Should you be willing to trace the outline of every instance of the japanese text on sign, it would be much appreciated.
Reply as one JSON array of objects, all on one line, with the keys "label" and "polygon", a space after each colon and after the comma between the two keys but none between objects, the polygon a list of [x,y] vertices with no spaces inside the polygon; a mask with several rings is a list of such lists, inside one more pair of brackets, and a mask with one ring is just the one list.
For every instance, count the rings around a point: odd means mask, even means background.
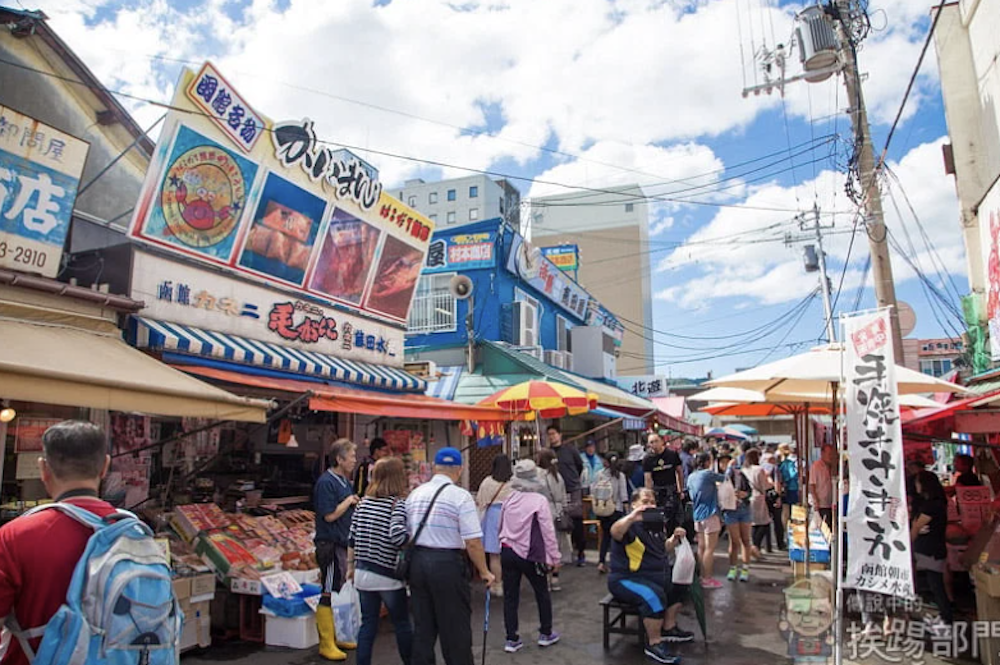
[{"label": "japanese text on sign", "polygon": [[845,320],[845,361],[846,409],[850,474],[850,501],[847,518],[848,544],[848,569],[844,586],[896,596],[913,596],[913,579],[910,552],[909,522],[905,498],[905,484],[902,466],[902,441],[892,340],[885,332],[889,329],[888,312],[882,311],[872,315],[851,317]]},{"label": "japanese text on sign", "polygon": [[238,147],[247,153],[251,152],[266,126],[264,120],[243,100],[210,63],[205,63],[187,90],[188,97],[210,117]]},{"label": "japanese text on sign", "polygon": [[41,274],[53,278],[57,272],[75,201],[79,179],[86,157],[88,144],[0,105],[0,267]]}]

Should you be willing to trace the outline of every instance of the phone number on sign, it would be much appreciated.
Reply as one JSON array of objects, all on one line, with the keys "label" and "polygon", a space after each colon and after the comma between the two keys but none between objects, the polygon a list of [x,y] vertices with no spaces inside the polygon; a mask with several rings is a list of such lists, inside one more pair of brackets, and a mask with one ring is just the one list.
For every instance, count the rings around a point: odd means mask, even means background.
[{"label": "phone number on sign", "polygon": [[0,260],[6,259],[16,264],[40,268],[44,267],[48,258],[46,253],[39,250],[10,243],[6,241],[0,241]]}]

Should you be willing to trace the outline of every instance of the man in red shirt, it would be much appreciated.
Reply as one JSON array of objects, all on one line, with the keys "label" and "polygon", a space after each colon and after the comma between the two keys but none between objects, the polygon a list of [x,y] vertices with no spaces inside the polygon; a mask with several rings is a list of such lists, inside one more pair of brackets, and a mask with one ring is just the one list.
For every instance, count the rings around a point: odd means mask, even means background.
[{"label": "man in red shirt", "polygon": [[[0,528],[0,622],[13,615],[21,629],[25,631],[46,625],[64,602],[76,566],[93,531],[58,510],[44,510],[35,514],[18,518]],[[38,459],[42,481],[49,495],[57,501],[71,503],[102,517],[115,512],[114,507],[98,498],[99,485],[110,465],[105,435],[98,426],[82,421],[65,421],[49,428],[43,435],[43,456]],[[2,659],[2,665],[28,665],[28,660],[16,638],[12,638],[7,652]],[[30,641],[32,649],[37,649],[41,637]]]}]

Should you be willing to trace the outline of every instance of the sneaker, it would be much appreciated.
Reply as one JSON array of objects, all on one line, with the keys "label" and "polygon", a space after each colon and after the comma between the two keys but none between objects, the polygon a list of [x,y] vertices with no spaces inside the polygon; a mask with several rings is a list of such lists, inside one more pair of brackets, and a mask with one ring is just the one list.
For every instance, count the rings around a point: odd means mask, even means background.
[{"label": "sneaker", "polygon": [[749,568],[742,568],[739,574],[739,582],[749,582]]},{"label": "sneaker", "polygon": [[540,634],[538,641],[538,645],[542,647],[550,646],[557,643],[560,639],[560,634],[554,631],[549,634]]},{"label": "sneaker", "polygon": [[724,586],[719,581],[714,578],[710,578],[708,579],[702,579],[702,585],[703,589],[719,589]]},{"label": "sneaker", "polygon": [[607,574],[608,570],[604,562],[600,562],[598,565],[597,569],[600,574]]},{"label": "sneaker", "polygon": [[661,630],[661,635],[665,641],[677,643],[678,642],[690,642],[694,640],[694,633],[680,629],[676,624],[673,628]]},{"label": "sneaker", "polygon": [[550,591],[556,592],[557,591],[561,591],[562,589],[561,585],[558,579],[553,579],[550,585]]},{"label": "sneaker", "polygon": [[504,651],[508,653],[514,653],[522,649],[524,645],[523,641],[519,639],[515,640],[506,640],[504,647]]},{"label": "sneaker", "polygon": [[577,567],[582,567],[586,565],[586,557],[584,556],[580,556],[576,559],[576,563],[575,561]]},{"label": "sneaker", "polygon": [[644,652],[647,657],[657,662],[667,665],[675,665],[680,663],[680,657],[669,652],[666,642],[661,642],[655,645],[645,647]]},{"label": "sneaker", "polygon": [[738,568],[734,566],[729,569],[727,576],[727,581],[736,581],[738,578]]}]

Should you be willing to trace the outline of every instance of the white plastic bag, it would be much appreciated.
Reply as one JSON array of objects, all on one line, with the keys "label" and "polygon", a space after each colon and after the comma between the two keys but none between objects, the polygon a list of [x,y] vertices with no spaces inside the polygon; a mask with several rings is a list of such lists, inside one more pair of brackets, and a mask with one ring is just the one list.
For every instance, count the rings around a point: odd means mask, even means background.
[{"label": "white plastic bag", "polygon": [[718,484],[718,502],[720,509],[725,511],[730,510],[735,510],[737,506],[737,500],[735,487],[731,481],[727,478]]},{"label": "white plastic bag", "polygon": [[343,643],[356,643],[361,623],[361,616],[360,597],[352,582],[347,580],[340,591],[331,595],[331,604],[336,632],[337,641]]},{"label": "white plastic bag", "polygon": [[696,565],[695,557],[690,544],[685,537],[675,549],[675,561],[672,570],[672,583],[678,584],[688,585],[692,583],[694,577]]}]

